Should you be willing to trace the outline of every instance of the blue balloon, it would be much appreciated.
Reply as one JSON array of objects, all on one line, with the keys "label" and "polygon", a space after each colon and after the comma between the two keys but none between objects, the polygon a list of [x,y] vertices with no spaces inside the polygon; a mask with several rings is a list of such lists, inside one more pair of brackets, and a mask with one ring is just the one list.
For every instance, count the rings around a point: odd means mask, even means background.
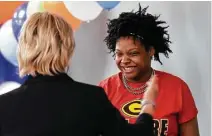
[{"label": "blue balloon", "polygon": [[15,66],[10,63],[5,59],[1,53],[0,51],[0,84],[7,81],[13,81],[17,82],[21,84],[27,79],[27,77],[21,78],[19,77],[18,72],[18,67]]},{"label": "blue balloon", "polygon": [[12,21],[12,27],[14,35],[17,41],[18,41],[19,34],[24,22],[25,22],[25,21],[27,17],[27,12],[26,14],[28,3],[29,2],[27,2],[23,4],[17,8],[13,16]]},{"label": "blue balloon", "polygon": [[113,8],[121,2],[119,1],[97,1],[98,4],[103,8],[109,10]]},{"label": "blue balloon", "polygon": [[17,60],[17,56],[16,56],[18,44],[13,33],[12,26],[12,21],[11,19],[9,20],[2,25],[0,31],[0,50],[5,59],[11,63],[16,66],[18,65]]}]

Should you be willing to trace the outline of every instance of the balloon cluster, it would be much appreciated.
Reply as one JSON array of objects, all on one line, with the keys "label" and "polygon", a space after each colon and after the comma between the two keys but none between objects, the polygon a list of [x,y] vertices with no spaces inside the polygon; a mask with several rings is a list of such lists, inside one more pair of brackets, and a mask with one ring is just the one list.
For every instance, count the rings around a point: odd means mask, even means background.
[{"label": "balloon cluster", "polygon": [[18,65],[17,61],[16,54],[18,43],[18,38],[22,27],[27,18],[31,15],[36,12],[41,12],[46,11],[57,14],[65,19],[72,27],[75,32],[79,28],[82,21],[88,22],[98,17],[103,10],[110,10],[119,4],[119,1],[88,1],[84,2],[76,1],[22,1],[2,1],[0,4],[0,26],[1,24],[0,33],[0,85],[8,81],[13,81],[17,83],[23,83],[26,78],[20,79],[18,75]]}]

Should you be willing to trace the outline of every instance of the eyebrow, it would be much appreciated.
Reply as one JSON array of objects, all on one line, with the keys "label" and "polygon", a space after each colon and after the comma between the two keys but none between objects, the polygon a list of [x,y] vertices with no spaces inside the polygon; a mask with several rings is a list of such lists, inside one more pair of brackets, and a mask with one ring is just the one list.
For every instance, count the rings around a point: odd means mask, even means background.
[{"label": "eyebrow", "polygon": [[129,51],[136,50],[138,50],[138,48],[132,48],[134,49],[130,49]]}]

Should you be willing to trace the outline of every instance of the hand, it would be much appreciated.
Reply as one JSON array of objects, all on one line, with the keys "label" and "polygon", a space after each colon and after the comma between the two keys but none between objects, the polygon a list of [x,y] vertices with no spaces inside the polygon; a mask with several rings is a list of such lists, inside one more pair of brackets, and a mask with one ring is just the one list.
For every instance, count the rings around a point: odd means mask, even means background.
[{"label": "hand", "polygon": [[155,101],[158,93],[158,77],[155,75],[154,75],[147,84],[147,87],[143,97],[143,99],[153,101]]},{"label": "hand", "polygon": [[[143,99],[147,100],[148,101],[155,102],[158,92],[158,80],[157,76],[154,75],[147,84],[147,89],[145,93],[144,94]],[[147,104],[143,106],[142,107],[140,114],[145,113],[147,113],[153,116],[155,111],[155,109],[154,105],[150,104]]]}]

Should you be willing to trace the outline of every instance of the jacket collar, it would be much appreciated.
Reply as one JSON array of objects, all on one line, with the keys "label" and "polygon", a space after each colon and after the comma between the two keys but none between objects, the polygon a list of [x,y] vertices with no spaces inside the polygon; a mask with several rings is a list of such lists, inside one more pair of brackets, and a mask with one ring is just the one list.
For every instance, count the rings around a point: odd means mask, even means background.
[{"label": "jacket collar", "polygon": [[34,77],[30,75],[31,76],[28,76],[27,80],[22,84],[25,85],[38,82],[58,82],[65,81],[70,80],[68,81],[72,81],[74,80],[65,73],[59,73],[59,74],[52,76],[48,75],[44,75],[38,74]]}]

